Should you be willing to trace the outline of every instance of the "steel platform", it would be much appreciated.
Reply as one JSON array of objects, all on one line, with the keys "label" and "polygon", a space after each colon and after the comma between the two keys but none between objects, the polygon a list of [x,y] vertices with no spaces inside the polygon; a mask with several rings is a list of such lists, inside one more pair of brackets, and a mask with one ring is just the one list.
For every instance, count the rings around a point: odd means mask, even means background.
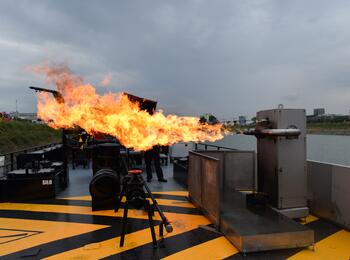
[{"label": "steel platform", "polygon": [[247,194],[231,191],[223,193],[221,200],[220,229],[233,244],[243,253],[292,248],[298,248],[310,246],[314,244],[314,231],[311,229],[273,210],[269,206],[247,202]]}]

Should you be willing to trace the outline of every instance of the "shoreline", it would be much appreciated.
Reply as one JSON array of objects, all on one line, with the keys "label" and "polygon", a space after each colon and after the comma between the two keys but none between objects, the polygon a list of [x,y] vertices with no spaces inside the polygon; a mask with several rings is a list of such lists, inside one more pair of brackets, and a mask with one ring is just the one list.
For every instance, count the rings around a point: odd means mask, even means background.
[{"label": "shoreline", "polygon": [[307,134],[327,135],[335,135],[350,136],[350,130],[339,130],[321,129],[307,129]]}]

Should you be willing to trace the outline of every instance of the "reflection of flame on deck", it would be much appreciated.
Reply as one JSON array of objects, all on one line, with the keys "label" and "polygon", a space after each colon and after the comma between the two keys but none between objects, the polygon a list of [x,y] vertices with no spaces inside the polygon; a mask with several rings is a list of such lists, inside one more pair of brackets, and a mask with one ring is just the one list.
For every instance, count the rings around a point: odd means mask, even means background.
[{"label": "reflection of flame on deck", "polygon": [[67,66],[57,66],[39,65],[30,69],[38,73],[46,74],[48,82],[55,83],[59,92],[61,92],[65,102],[60,104],[49,93],[39,93],[38,113],[38,117],[45,121],[53,128],[69,128],[75,126],[79,126],[92,134],[98,132],[107,134],[117,137],[121,143],[127,147],[131,147],[137,150],[146,150],[157,144],[162,145],[169,145],[183,141],[185,142],[192,141],[198,142],[203,141],[214,141],[223,138],[222,124],[210,125],[200,123],[198,117],[181,117],[174,115],[169,115],[165,116],[161,111],[157,111],[152,115],[140,109],[138,104],[130,101],[128,97],[122,93],[117,94],[111,93],[101,95],[97,94],[95,89],[92,85],[84,83],[82,78],[72,74]]}]

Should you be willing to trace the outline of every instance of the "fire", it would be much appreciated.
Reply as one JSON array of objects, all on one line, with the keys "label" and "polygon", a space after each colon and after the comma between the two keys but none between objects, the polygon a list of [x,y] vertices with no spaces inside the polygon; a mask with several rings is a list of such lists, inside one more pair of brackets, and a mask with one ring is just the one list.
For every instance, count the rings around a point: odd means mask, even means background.
[{"label": "fire", "polygon": [[62,95],[64,99],[64,103],[58,103],[51,94],[41,92],[38,96],[38,117],[45,121],[50,127],[57,128],[70,128],[78,125],[90,134],[98,133],[103,133],[116,137],[124,147],[133,148],[136,150],[146,150],[155,145],[171,145],[178,142],[187,142],[192,141],[196,142],[209,141],[214,141],[222,138],[225,134],[221,124],[212,125],[200,123],[198,117],[182,117],[174,115],[164,115],[162,111],[157,111],[152,115],[140,109],[137,103],[131,102],[127,96],[122,93],[108,93],[103,95],[99,95],[91,84],[85,84],[82,78],[73,74],[66,66],[52,66],[43,65],[31,68],[32,71],[46,75],[47,81],[56,85],[57,89]]}]

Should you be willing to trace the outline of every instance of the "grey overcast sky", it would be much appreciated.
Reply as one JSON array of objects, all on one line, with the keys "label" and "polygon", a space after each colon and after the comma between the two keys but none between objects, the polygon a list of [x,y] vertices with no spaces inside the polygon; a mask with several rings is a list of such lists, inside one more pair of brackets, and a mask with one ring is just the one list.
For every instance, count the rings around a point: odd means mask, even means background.
[{"label": "grey overcast sky", "polygon": [[[280,103],[293,108],[306,108],[309,114],[316,107],[325,107],[327,112],[348,114],[350,107],[350,1],[295,0],[262,0],[192,1],[186,0],[132,1],[94,1],[48,0],[27,1],[1,0],[0,7],[0,110],[14,111],[17,98],[20,112],[36,112],[36,96],[26,87],[30,85],[44,86],[43,79],[28,72],[24,68],[29,65],[37,64],[45,60],[69,65],[74,72],[84,77],[85,81],[96,86],[100,93],[125,91],[157,100],[166,113],[176,113],[182,115],[198,115],[209,112],[226,119],[241,115],[253,116],[256,111],[275,107]],[[108,72],[112,75],[111,85],[105,88],[99,83]]]}]

